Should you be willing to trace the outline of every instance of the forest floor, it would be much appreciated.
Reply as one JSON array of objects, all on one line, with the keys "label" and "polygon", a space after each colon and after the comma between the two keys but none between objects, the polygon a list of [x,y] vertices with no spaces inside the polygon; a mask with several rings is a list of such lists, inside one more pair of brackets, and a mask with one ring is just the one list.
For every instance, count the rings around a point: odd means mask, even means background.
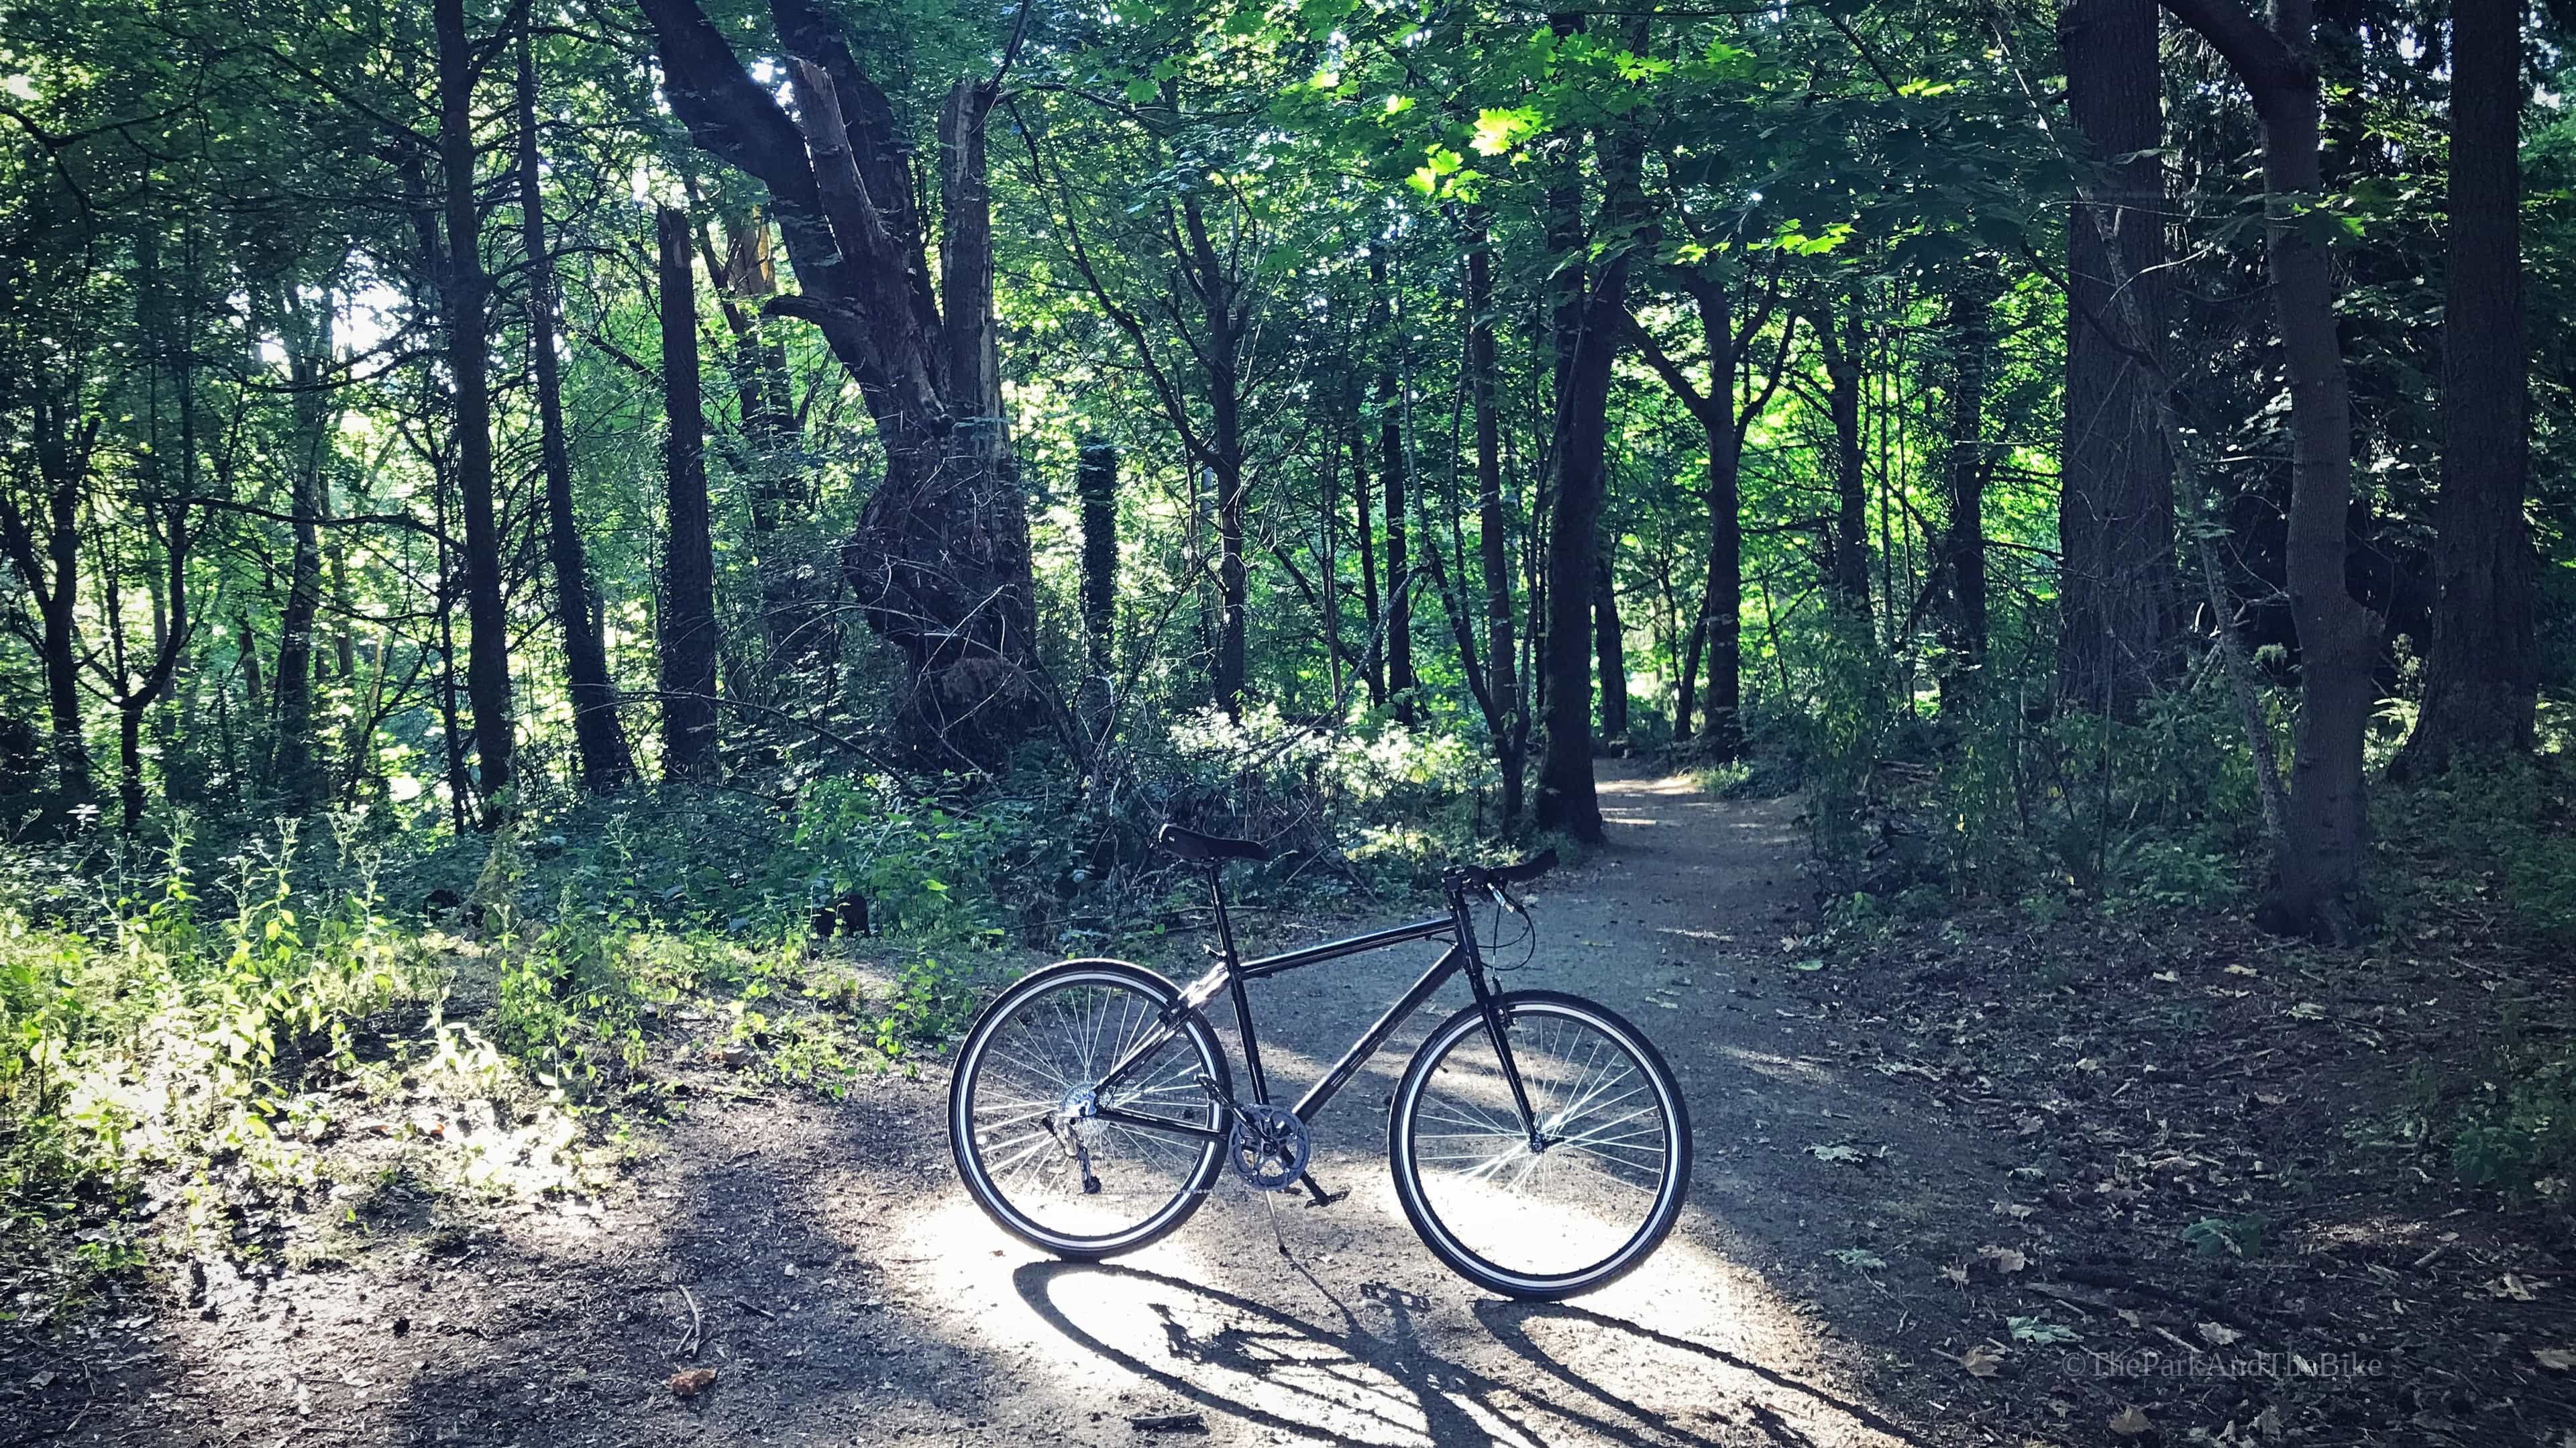
[{"label": "forest floor", "polygon": [[[687,1112],[605,1193],[506,1209],[390,1189],[295,1270],[181,1267],[70,1347],[0,1365],[0,1441],[179,1444],[1563,1443],[1776,1445],[2235,1443],[2576,1445],[2576,1250],[2560,1220],[2462,1208],[2366,1128],[2402,1101],[2408,1052],[2481,1029],[2506,981],[2495,968],[2419,965],[2340,988],[2300,952],[2225,930],[1967,920],[1908,928],[1827,964],[1818,949],[1796,800],[1723,802],[1617,763],[1602,780],[1614,844],[1537,887],[1538,952],[1514,983],[1597,995],[1655,1035],[1689,1093],[1699,1163],[1690,1207],[1662,1252],[1632,1278],[1571,1304],[1489,1300],[1445,1273],[1406,1228],[1383,1169],[1385,1101],[1411,1046],[1442,1012],[1425,1011],[1322,1119],[1316,1176],[1349,1197],[1323,1209],[1229,1185],[1175,1238],[1108,1266],[1054,1263],[1002,1236],[957,1189],[943,1132],[944,1072],[862,1081],[837,1103],[700,1066]],[[1423,965],[1418,948],[1317,967],[1255,988],[1273,1076],[1311,1079]],[[1353,923],[1271,921],[1252,945],[1276,949]],[[2548,995],[2523,1029],[2565,1029]]]}]

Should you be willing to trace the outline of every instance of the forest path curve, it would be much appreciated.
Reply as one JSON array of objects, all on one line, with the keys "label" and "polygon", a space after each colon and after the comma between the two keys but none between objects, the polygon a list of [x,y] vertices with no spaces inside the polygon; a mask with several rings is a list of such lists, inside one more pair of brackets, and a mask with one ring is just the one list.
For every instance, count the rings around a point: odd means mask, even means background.
[{"label": "forest path curve", "polygon": [[[1223,1181],[1213,1202],[1172,1239],[1106,1266],[1057,1263],[1005,1238],[965,1198],[946,1159],[943,1074],[861,1085],[838,1105],[761,1092],[704,1103],[637,1169],[628,1188],[585,1214],[527,1211],[448,1232],[444,1249],[373,1250],[341,1272],[247,1283],[206,1317],[163,1320],[158,1379],[73,1432],[72,1441],[574,1444],[832,1443],[1125,1444],[1154,1440],[1133,1420],[1197,1414],[1213,1443],[1763,1445],[1834,1448],[1958,1441],[1925,1428],[1942,1407],[1874,1394],[1887,1358],[1863,1344],[1890,1298],[1831,1257],[1903,1205],[1856,1201],[1817,1143],[1945,1151],[1875,1075],[1840,1076],[1821,1014],[1774,992],[1802,911],[1795,801],[1719,802],[1632,764],[1607,764],[1600,785],[1613,843],[1533,889],[1539,950],[1510,983],[1590,994],[1636,1020],[1662,1047],[1690,1098],[1698,1160],[1690,1208],[1660,1253],[1626,1281],[1567,1305],[1489,1299],[1442,1269],[1406,1227],[1384,1170],[1385,1101],[1412,1047],[1453,1003],[1436,1000],[1370,1064],[1319,1122],[1316,1175],[1349,1197],[1323,1210]],[[1428,961],[1421,946],[1312,968],[1256,988],[1266,1061],[1284,1094],[1312,1078]],[[1368,922],[1253,923],[1246,949],[1273,949]],[[691,1366],[715,1369],[714,1386],[682,1402],[665,1379]]]}]

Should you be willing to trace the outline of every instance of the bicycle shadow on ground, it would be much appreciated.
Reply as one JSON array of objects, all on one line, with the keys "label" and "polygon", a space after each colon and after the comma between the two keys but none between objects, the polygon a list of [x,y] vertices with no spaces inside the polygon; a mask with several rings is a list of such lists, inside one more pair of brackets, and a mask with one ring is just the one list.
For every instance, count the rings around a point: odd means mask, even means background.
[{"label": "bicycle shadow on ground", "polygon": [[[1363,1284],[1357,1308],[1298,1266],[1295,1270],[1332,1305],[1321,1322],[1219,1288],[1136,1267],[1042,1260],[1015,1269],[1012,1286],[1042,1323],[1073,1345],[1209,1414],[1293,1436],[1356,1445],[1606,1442],[1641,1448],[1694,1444],[1822,1448],[1859,1443],[1916,1443],[1877,1414],[1729,1353],[1576,1307],[1485,1302],[1473,1309],[1486,1333],[1435,1351],[1421,1337],[1422,1296],[1376,1281]],[[1577,1326],[1602,1341],[1628,1336],[1602,1363],[1545,1345],[1532,1320]],[[1570,1391],[1548,1395],[1504,1379],[1511,1356],[1527,1361]],[[1710,1368],[1743,1381],[1712,1385]]]},{"label": "bicycle shadow on ground", "polygon": [[[1606,1355],[1633,1365],[1661,1359],[1702,1360],[1711,1371],[1758,1380],[1775,1392],[1909,1448],[1921,1448],[1921,1442],[1905,1428],[1868,1407],[1719,1346],[1671,1334],[1572,1303],[1519,1302],[1489,1299],[1475,1303],[1470,1311],[1487,1332],[1532,1366],[1610,1409],[1643,1420],[1670,1423],[1666,1415],[1647,1404],[1615,1393],[1568,1362],[1570,1352],[1591,1359]],[[1741,1400],[1756,1425],[1782,1446],[1813,1442],[1761,1395],[1748,1394]]]}]

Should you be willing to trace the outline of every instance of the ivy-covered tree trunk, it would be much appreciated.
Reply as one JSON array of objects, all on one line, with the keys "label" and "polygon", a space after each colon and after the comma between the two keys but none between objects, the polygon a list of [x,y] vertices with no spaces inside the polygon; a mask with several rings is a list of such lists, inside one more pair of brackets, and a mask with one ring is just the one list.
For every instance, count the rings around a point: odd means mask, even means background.
[{"label": "ivy-covered tree trunk", "polygon": [[843,548],[842,567],[867,622],[904,659],[906,684],[894,707],[899,733],[923,760],[994,769],[1049,719],[1040,690],[1026,505],[1004,429],[994,322],[985,125],[999,85],[981,77],[957,80],[940,109],[938,174],[944,231],[936,285],[927,261],[928,223],[915,203],[910,144],[886,95],[860,66],[823,10],[807,0],[770,0],[797,112],[792,119],[770,86],[754,79],[695,0],[642,0],[664,69],[665,94],[698,145],[748,173],[765,187],[801,293],[772,299],[768,310],[812,322],[861,390],[886,455],[886,469]]},{"label": "ivy-covered tree trunk", "polygon": [[666,506],[663,593],[658,619],[666,778],[710,780],[717,774],[717,695],[720,636],[714,610],[714,571],[709,503],[704,464],[704,427],[689,219],[684,212],[665,207],[657,214],[657,232],[662,361],[668,432],[665,442]]},{"label": "ivy-covered tree trunk", "polygon": [[440,115],[438,141],[444,194],[445,264],[441,278],[441,309],[453,398],[460,505],[463,516],[468,638],[467,682],[481,795],[497,805],[512,782],[515,747],[502,547],[495,498],[488,325],[489,280],[480,261],[481,209],[476,188],[477,154],[472,101],[478,63],[465,29],[463,0],[433,0]]},{"label": "ivy-covered tree trunk", "polygon": [[2442,336],[2442,476],[2435,548],[2436,597],[2419,719],[2398,764],[2407,772],[2436,772],[2461,753],[2529,751],[2535,740],[2538,671],[2535,646],[2533,555],[2524,518],[2529,478],[2529,387],[2519,235],[2519,124],[2524,96],[2520,0],[2455,0],[2452,6],[2448,266]]},{"label": "ivy-covered tree trunk", "polygon": [[518,44],[517,115],[519,134],[518,179],[522,235],[526,256],[528,341],[536,383],[549,558],[554,577],[555,614],[564,645],[566,674],[582,787],[593,793],[612,791],[634,775],[634,763],[618,710],[618,692],[611,677],[599,609],[592,592],[574,501],[571,465],[562,400],[561,363],[557,351],[558,286],[553,256],[545,231],[536,118],[537,82],[531,45],[523,34]]},{"label": "ivy-covered tree trunk", "polygon": [[[2160,343],[2165,240],[2162,85],[2158,13],[2154,0],[2070,0],[2059,23],[2071,119],[2089,154],[2094,202],[2108,217],[2078,213],[2068,228],[2068,299],[2060,500],[2059,699],[2069,707],[2127,718],[2173,674],[2178,603],[2173,462],[2155,407],[2156,368],[2136,354]],[[2143,342],[2127,339],[2123,317],[2136,316],[2150,329]]]}]

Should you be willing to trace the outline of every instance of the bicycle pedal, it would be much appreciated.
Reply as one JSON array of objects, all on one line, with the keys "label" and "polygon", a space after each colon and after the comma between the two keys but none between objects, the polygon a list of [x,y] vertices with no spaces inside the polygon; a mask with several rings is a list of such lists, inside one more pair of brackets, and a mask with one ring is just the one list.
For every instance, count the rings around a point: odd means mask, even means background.
[{"label": "bicycle pedal", "polygon": [[1297,1182],[1308,1192],[1310,1198],[1309,1207],[1324,1207],[1337,1203],[1349,1195],[1348,1189],[1338,1192],[1328,1192],[1309,1174],[1302,1174]]}]

